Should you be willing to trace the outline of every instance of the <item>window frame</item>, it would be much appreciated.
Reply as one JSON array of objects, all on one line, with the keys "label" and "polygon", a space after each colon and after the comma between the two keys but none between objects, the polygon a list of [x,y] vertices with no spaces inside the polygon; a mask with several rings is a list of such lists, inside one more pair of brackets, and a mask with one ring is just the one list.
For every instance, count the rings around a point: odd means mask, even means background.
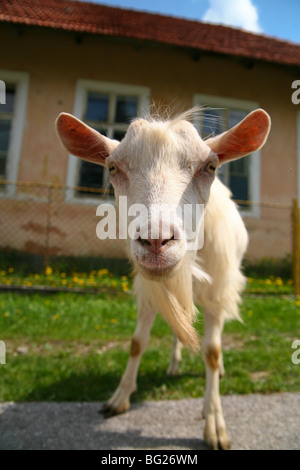
[{"label": "window frame", "polygon": [[[257,218],[260,217],[260,207],[259,205],[261,197],[260,192],[260,169],[261,165],[260,160],[260,150],[252,153],[252,157],[249,161],[249,202],[254,202],[259,204],[249,205],[249,209],[245,210],[240,206],[240,212],[243,217],[253,217]],[[244,111],[248,113],[260,107],[258,102],[238,99],[206,94],[194,94],[194,105],[198,106],[231,109],[236,109]],[[200,131],[200,125],[199,120],[194,123],[199,133]]]},{"label": "window frame", "polygon": [[[83,121],[87,102],[87,97],[89,92],[125,95],[130,96],[137,96],[139,101],[138,108],[138,114],[140,115],[148,111],[150,102],[150,89],[147,87],[123,84],[112,82],[107,82],[91,80],[79,79],[76,86],[75,97],[73,112],[74,116]],[[78,167],[81,160],[71,154],[69,154],[66,184],[69,188],[66,192],[66,201],[87,204],[100,203],[102,202],[101,197],[95,197],[85,194],[79,197],[73,187],[77,185]],[[106,198],[105,202],[108,202]]]},{"label": "window frame", "polygon": [[[17,181],[18,177],[19,164],[21,155],[22,143],[27,111],[27,105],[29,82],[29,74],[25,72],[20,72],[4,70],[0,70],[0,79],[3,80],[5,84],[13,84],[15,87],[14,107],[10,133],[8,150],[7,154],[6,171],[6,181]],[[0,191],[0,197],[9,197],[13,196],[16,190],[16,185],[6,185],[6,188],[2,191]]]}]

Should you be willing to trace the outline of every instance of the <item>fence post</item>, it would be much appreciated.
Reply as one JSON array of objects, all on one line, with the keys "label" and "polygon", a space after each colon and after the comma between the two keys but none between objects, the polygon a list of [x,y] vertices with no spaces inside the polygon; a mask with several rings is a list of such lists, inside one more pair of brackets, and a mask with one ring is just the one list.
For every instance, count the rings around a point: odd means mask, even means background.
[{"label": "fence post", "polygon": [[292,217],[293,233],[293,251],[292,255],[293,269],[293,276],[294,292],[296,296],[300,296],[300,221],[298,201],[299,200],[295,199],[293,201]]},{"label": "fence post", "polygon": [[46,230],[45,237],[46,235],[45,244],[44,267],[46,268],[49,264],[50,246],[50,241],[51,225],[51,221],[52,201],[52,195],[53,187],[50,183],[48,186],[47,211],[47,215]]}]

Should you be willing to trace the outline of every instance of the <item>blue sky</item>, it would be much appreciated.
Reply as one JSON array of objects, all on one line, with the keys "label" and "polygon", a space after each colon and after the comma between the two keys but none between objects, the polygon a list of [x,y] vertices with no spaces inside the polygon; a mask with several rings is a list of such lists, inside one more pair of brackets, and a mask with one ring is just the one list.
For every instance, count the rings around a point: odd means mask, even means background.
[{"label": "blue sky", "polygon": [[300,0],[164,0],[88,0],[97,3],[125,8],[133,9],[164,14],[191,19],[202,20],[215,23],[222,23],[279,38],[296,42],[300,44]]}]

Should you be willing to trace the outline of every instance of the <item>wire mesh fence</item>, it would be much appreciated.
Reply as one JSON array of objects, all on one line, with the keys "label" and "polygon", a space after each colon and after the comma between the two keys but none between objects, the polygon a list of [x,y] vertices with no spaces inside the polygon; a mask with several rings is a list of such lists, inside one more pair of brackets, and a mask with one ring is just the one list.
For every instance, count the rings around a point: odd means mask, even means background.
[{"label": "wire mesh fence", "polygon": [[[96,234],[96,227],[100,217],[96,215],[97,206],[103,201],[113,203],[112,190],[107,190],[46,184],[0,181],[0,285],[13,287],[23,285],[28,287],[40,285],[65,289],[117,289],[128,290],[130,283],[128,278],[131,268],[126,258],[124,240],[99,240]],[[283,276],[291,286],[299,270],[299,253],[297,256],[297,239],[299,239],[299,224],[295,226],[295,206],[291,205],[238,201],[249,235],[249,245],[244,264],[250,279],[253,273],[274,281],[276,288],[280,288],[280,280]]]}]

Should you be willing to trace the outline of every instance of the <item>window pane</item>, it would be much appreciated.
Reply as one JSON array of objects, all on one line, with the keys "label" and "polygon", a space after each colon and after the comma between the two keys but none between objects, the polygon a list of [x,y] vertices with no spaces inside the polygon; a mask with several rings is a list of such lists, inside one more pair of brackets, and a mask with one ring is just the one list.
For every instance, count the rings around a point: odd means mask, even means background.
[{"label": "window pane", "polygon": [[234,127],[237,124],[248,114],[246,111],[242,110],[230,110],[229,113],[229,117],[228,128]]},{"label": "window pane", "polygon": [[0,177],[3,179],[5,179],[6,175],[6,158],[2,158],[2,156],[0,156]]},{"label": "window pane", "polygon": [[126,131],[118,130],[114,130],[113,137],[113,139],[120,141],[123,139],[126,133]]},{"label": "window pane", "polygon": [[[250,162],[249,157],[245,157],[229,163],[229,185],[231,190],[233,194],[233,199],[244,200],[249,200],[249,166]],[[247,206],[245,206],[245,209],[250,208]]]},{"label": "window pane", "polygon": [[106,129],[92,126],[95,130],[104,136],[107,136],[107,131]]},{"label": "window pane", "polygon": [[209,136],[216,135],[217,135],[223,132],[224,120],[223,116],[223,112],[222,110],[214,109],[206,109],[203,111],[202,122],[202,130],[201,134],[202,138],[205,138]]},{"label": "window pane", "polygon": [[248,200],[248,179],[247,177],[230,175],[230,188],[233,194],[233,199],[242,200]]},{"label": "window pane", "polygon": [[[249,157],[245,157],[229,163],[229,185],[231,190],[233,194],[233,199],[244,200],[249,200]],[[228,126],[229,128],[233,127],[241,121],[248,113],[244,110],[232,109],[229,111]],[[244,209],[248,209],[250,207],[245,205]]]},{"label": "window pane", "polygon": [[138,98],[136,97],[124,96],[119,96],[121,95],[117,96],[115,122],[122,123],[129,123],[129,122],[132,118],[136,117],[137,113]]},{"label": "window pane", "polygon": [[102,187],[103,177],[104,168],[102,166],[94,164],[89,162],[83,161],[81,164],[80,171],[79,186],[86,187],[96,188],[100,188]]},{"label": "window pane", "polygon": [[88,93],[87,107],[85,119],[89,121],[94,121],[107,122],[108,120],[109,95],[97,93]]},{"label": "window pane", "polygon": [[9,120],[1,120],[0,118],[0,151],[5,151],[5,153],[8,149],[10,132],[11,125],[11,121]]},{"label": "window pane", "polygon": [[14,101],[15,93],[13,89],[11,88],[6,87],[6,92],[5,96],[6,100],[6,104],[1,104],[0,107],[0,116],[1,114],[2,113],[12,113],[13,111]]},{"label": "window pane", "polygon": [[234,161],[230,162],[230,173],[233,174],[238,174],[246,176],[248,173],[249,159],[248,157],[244,157]]}]

